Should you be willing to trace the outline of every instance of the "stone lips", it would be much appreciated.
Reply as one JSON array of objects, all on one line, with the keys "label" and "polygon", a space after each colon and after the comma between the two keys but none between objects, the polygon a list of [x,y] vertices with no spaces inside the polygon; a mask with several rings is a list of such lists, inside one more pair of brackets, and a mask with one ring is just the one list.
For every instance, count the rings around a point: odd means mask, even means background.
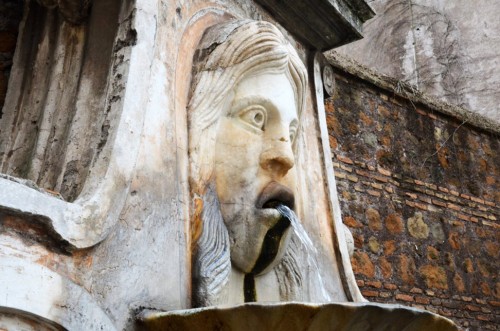
[{"label": "stone lips", "polygon": [[289,208],[293,210],[295,203],[295,199],[292,191],[288,188],[276,182],[270,182],[264,189],[260,195],[257,200],[256,207],[259,208],[274,208],[278,204],[286,205]]}]

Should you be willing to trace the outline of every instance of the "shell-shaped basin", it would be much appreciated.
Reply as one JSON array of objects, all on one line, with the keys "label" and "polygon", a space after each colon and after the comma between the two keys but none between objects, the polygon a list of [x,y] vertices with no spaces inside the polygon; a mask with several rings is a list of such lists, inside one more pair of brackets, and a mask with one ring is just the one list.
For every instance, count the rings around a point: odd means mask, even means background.
[{"label": "shell-shaped basin", "polygon": [[223,306],[181,310],[165,312],[146,311],[142,312],[139,318],[143,330],[154,331],[179,330],[236,330],[240,331],[251,330],[293,331],[297,330],[320,331],[330,330],[341,331],[433,331],[454,331],[458,330],[457,326],[450,320],[439,315],[423,310],[392,304],[364,303],[339,303],[317,304],[287,302],[285,303],[250,303],[234,306]]}]

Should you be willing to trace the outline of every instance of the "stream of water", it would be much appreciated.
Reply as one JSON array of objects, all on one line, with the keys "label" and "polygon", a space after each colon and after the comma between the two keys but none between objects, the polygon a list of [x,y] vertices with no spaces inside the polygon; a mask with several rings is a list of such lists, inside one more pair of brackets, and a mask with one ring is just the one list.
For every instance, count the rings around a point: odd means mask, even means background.
[{"label": "stream of water", "polygon": [[[290,222],[293,228],[294,232],[303,248],[302,252],[305,253],[307,265],[305,266],[309,271],[306,276],[309,281],[309,287],[311,292],[311,286],[313,291],[319,289],[319,293],[316,295],[321,295],[324,302],[332,302],[331,297],[325,288],[324,283],[317,260],[318,253],[316,248],[295,213],[291,209],[284,205],[278,205],[276,208],[282,216],[287,218]],[[311,297],[314,301],[318,301],[319,298],[315,298],[315,294],[310,293]],[[315,281],[311,280],[316,277]]]}]

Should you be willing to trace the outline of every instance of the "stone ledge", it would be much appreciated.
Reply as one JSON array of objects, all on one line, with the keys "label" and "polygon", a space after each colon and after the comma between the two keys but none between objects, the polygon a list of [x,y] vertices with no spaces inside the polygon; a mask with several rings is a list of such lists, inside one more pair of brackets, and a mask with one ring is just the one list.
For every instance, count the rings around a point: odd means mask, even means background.
[{"label": "stone ledge", "polygon": [[304,43],[318,50],[322,51],[334,48],[362,38],[362,26],[364,22],[373,17],[375,13],[369,5],[363,0],[322,0],[306,1],[302,0],[290,1],[264,0],[255,0],[271,13],[284,27],[295,35]]}]

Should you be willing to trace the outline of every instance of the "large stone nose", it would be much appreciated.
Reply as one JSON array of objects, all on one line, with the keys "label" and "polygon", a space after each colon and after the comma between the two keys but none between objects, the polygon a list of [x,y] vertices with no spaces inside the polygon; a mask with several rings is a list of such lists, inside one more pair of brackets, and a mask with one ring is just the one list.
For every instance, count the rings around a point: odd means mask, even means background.
[{"label": "large stone nose", "polygon": [[292,149],[292,145],[287,136],[283,136],[268,143],[269,145],[265,147],[263,151],[260,156],[260,166],[272,175],[276,176],[281,177],[285,176],[290,169],[294,167],[294,155]]}]

